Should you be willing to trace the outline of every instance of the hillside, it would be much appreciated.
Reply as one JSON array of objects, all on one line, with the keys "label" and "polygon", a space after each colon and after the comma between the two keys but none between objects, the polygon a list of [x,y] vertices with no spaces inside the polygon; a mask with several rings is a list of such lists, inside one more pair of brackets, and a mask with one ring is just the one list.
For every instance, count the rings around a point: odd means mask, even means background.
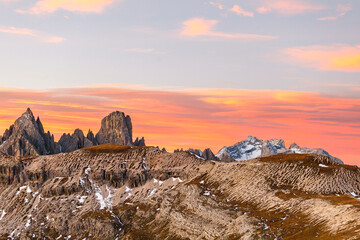
[{"label": "hillside", "polygon": [[169,153],[152,147],[134,147],[115,145],[102,145],[67,153],[45,156],[15,158],[5,155],[0,155],[0,239],[176,239],[310,239],[360,239],[360,168],[339,164],[326,156],[306,154],[295,154],[277,155],[240,162],[225,163],[201,159],[188,152]]}]

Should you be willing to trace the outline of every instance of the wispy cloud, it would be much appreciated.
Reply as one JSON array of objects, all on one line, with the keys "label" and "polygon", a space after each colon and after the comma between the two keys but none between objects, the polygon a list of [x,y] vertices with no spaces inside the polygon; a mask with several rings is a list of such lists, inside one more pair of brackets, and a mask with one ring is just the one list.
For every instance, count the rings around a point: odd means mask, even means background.
[{"label": "wispy cloud", "polygon": [[240,6],[235,4],[231,9],[228,10],[235,13],[238,15],[244,16],[247,17],[254,17],[254,13],[252,12],[247,11],[243,10]]},{"label": "wispy cloud", "polygon": [[210,1],[209,4],[216,7],[220,10],[223,10],[224,8],[224,6],[218,2]]},{"label": "wispy cloud", "polygon": [[291,57],[291,59],[294,63],[299,64],[306,67],[313,68],[320,70],[329,71],[339,71],[360,72],[360,45],[356,46],[353,46],[341,44],[336,44],[329,46],[310,46],[291,48],[285,51],[287,55]]},{"label": "wispy cloud", "polygon": [[148,145],[164,146],[168,149],[193,147],[202,149],[210,146],[215,152],[225,145],[229,145],[245,138],[249,135],[253,135],[263,138],[285,138],[288,144],[294,141],[303,146],[314,147],[323,147],[346,162],[360,164],[357,159],[349,158],[346,154],[355,156],[360,154],[359,148],[355,147],[345,153],[343,149],[349,146],[356,146],[360,139],[360,98],[354,98],[350,99],[311,92],[303,92],[272,90],[209,89],[192,89],[164,90],[110,85],[86,86],[68,89],[54,89],[50,91],[38,91],[0,88],[0,135],[28,106],[41,118],[45,128],[55,134],[57,139],[65,132],[73,132],[75,128],[98,130],[101,118],[115,110],[123,111],[131,115],[133,122],[134,136],[145,136]]},{"label": "wispy cloud", "polygon": [[193,18],[183,22],[183,28],[181,32],[181,36],[194,37],[209,37],[214,38],[237,39],[243,39],[254,40],[258,39],[269,40],[275,39],[278,37],[266,35],[251,34],[235,33],[226,33],[222,32],[214,31],[214,27],[218,24],[217,20],[206,19],[202,18]]},{"label": "wispy cloud", "polygon": [[130,49],[126,49],[123,51],[127,52],[142,53],[150,53],[155,51],[155,49],[153,48],[128,48]]},{"label": "wispy cloud", "polygon": [[352,8],[348,5],[339,4],[336,9],[337,15],[333,16],[330,16],[318,18],[316,19],[320,21],[337,20],[340,16],[341,17],[345,16],[348,12],[352,10]]},{"label": "wispy cloud", "polygon": [[302,0],[294,0],[288,1],[290,0],[263,0],[261,6],[257,8],[257,12],[263,14],[267,13],[272,12],[283,15],[294,15],[301,14],[312,11],[316,11],[325,9],[326,8],[322,5],[312,3]]},{"label": "wispy cloud", "polygon": [[125,49],[122,51],[131,53],[148,54],[167,54],[167,52],[163,51],[158,51],[154,48],[127,48],[129,49]]},{"label": "wispy cloud", "polygon": [[61,37],[56,36],[52,36],[35,30],[25,28],[21,28],[9,27],[0,26],[0,32],[3,33],[18,35],[21,35],[30,37],[35,38],[43,42],[50,43],[59,43],[64,41],[66,39]]},{"label": "wispy cloud", "polygon": [[16,10],[18,13],[39,14],[43,14],[52,13],[59,10],[62,10],[74,12],[97,13],[104,12],[105,8],[109,6],[115,2],[115,0],[93,0],[89,1],[85,0],[38,0],[35,5],[29,9],[25,10],[20,9]]}]

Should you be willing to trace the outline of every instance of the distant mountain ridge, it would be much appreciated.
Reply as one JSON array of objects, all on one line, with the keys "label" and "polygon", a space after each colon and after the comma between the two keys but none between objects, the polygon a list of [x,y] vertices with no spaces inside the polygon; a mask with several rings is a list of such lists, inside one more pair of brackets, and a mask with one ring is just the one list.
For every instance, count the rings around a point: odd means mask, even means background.
[{"label": "distant mountain ridge", "polygon": [[9,155],[18,156],[43,155],[55,154],[63,152],[71,152],[81,148],[94,146],[102,144],[117,144],[124,145],[145,146],[145,142],[144,138],[137,138],[133,142],[132,135],[132,125],[130,116],[126,115],[122,112],[117,111],[110,114],[103,119],[101,123],[101,127],[99,131],[95,136],[90,129],[86,137],[81,129],[76,129],[73,134],[66,134],[64,133],[58,142],[54,142],[54,136],[49,131],[45,133],[44,129],[39,117],[36,120],[30,108],[28,108],[25,113],[24,113],[5,131],[3,136],[0,136],[0,152],[3,152]]},{"label": "distant mountain ridge", "polygon": [[[144,137],[133,140],[132,125],[131,117],[123,112],[117,111],[111,113],[102,119],[99,132],[95,135],[90,129],[86,136],[81,129],[75,129],[73,134],[63,134],[58,142],[54,142],[54,136],[49,131],[45,132],[39,117],[36,120],[30,108],[15,121],[15,123],[8,128],[0,138],[0,151],[13,156],[48,155],[52,154],[73,152],[79,149],[98,145],[107,144],[129,145],[136,146],[145,146],[145,141]],[[341,160],[332,156],[326,151],[320,148],[312,149],[304,147],[300,147],[295,143],[291,144],[289,148],[286,148],[284,140],[280,139],[263,140],[250,136],[245,140],[237,143],[231,146],[223,147],[216,155],[208,148],[203,151],[189,148],[189,152],[203,159],[226,162],[250,160],[251,159],[279,154],[287,154],[291,153],[306,154],[315,154],[324,155],[329,157],[338,163],[343,164]]]},{"label": "distant mountain ridge", "polygon": [[338,163],[343,164],[343,162],[339,159],[330,155],[328,152],[320,148],[310,149],[305,147],[301,148],[296,143],[292,143],[289,148],[286,148],[284,140],[280,139],[263,140],[252,136],[249,136],[248,138],[231,146],[224,147],[215,155],[220,161],[231,158],[237,161],[243,161],[252,159],[260,157],[263,157],[280,154],[288,154],[292,153],[303,154],[314,154],[323,155],[327,156],[333,160]]}]

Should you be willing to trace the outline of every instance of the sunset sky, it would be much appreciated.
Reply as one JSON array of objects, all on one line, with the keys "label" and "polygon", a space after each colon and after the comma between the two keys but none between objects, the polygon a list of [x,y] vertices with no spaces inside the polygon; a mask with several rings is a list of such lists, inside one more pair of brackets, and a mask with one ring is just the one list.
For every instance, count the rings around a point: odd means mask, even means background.
[{"label": "sunset sky", "polygon": [[264,139],[283,138],[289,146],[293,141],[302,146],[323,148],[346,163],[360,165],[360,2],[356,0],[335,1],[279,0],[224,0],[220,1],[190,0],[155,0],[149,1],[131,0],[0,0],[0,135],[29,106],[41,119],[45,128],[55,134],[57,139],[65,132],[73,132],[77,126],[86,132],[90,128],[96,133],[100,127],[100,119],[116,109],[132,116],[135,136],[144,136],[148,145],[165,147],[169,150],[176,148],[200,148],[211,147],[215,153],[225,145],[231,145],[251,135]]}]

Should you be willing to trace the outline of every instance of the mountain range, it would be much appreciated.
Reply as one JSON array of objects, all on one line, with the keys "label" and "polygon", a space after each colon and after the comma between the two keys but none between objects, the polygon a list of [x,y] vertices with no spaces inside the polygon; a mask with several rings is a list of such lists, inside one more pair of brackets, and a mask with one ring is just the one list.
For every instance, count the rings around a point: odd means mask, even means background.
[{"label": "mountain range", "polygon": [[[101,127],[96,136],[90,129],[85,137],[82,130],[76,128],[73,134],[63,134],[58,142],[54,142],[54,137],[49,131],[45,133],[44,129],[39,117],[36,120],[29,107],[15,122],[15,123],[8,128],[0,139],[0,151],[15,156],[46,155],[67,152],[71,152],[85,147],[89,147],[104,144],[117,144],[122,145],[145,146],[145,139],[142,137],[141,139],[137,138],[133,142],[132,131],[132,124],[130,116],[118,111],[112,112],[101,121]],[[326,151],[320,148],[310,149],[305,147],[301,148],[296,143],[292,143],[289,148],[286,148],[284,140],[280,139],[263,140],[250,136],[245,140],[237,143],[231,146],[223,147],[219,152],[215,154],[208,148],[202,151],[198,149],[188,149],[188,151],[199,157],[209,160],[216,160],[225,162],[240,161],[278,154],[287,154],[291,153],[304,154],[318,154],[327,156],[339,163],[344,164],[341,160],[332,156]]]},{"label": "mountain range", "polygon": [[323,150],[302,148],[292,143],[287,149],[283,140],[260,140],[252,136],[230,147],[223,147],[216,156],[209,148],[202,151],[196,149],[178,150],[171,153],[157,147],[145,146],[143,138],[132,141],[132,127],[130,117],[120,112],[113,112],[102,120],[99,132],[95,136],[90,130],[86,137],[79,128],[72,134],[64,134],[57,143],[49,132],[45,133],[39,118],[35,119],[29,108],[3,135],[0,150],[0,240],[15,239],[87,240],[95,239],[134,240],[165,240],[262,239],[360,239],[360,168],[344,164]]}]

